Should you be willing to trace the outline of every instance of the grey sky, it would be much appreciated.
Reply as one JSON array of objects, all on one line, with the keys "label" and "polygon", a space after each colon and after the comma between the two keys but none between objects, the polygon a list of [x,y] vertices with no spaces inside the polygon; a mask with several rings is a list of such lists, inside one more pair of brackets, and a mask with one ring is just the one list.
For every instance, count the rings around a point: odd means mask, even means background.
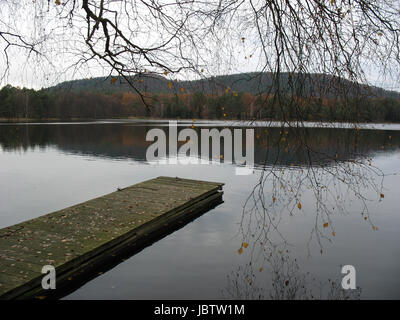
[{"label": "grey sky", "polygon": [[[6,57],[3,51],[7,43],[1,38],[0,45],[3,54],[0,54],[0,72],[5,74],[0,83],[1,86],[8,84],[37,88],[50,86],[62,81],[108,75],[111,71],[110,67],[103,62],[95,61],[82,62],[82,57],[87,58],[88,49],[84,41],[87,30],[84,13],[79,4],[70,22],[66,18],[71,1],[61,0],[58,6],[55,1],[34,2],[25,0],[19,1],[0,0],[0,30],[22,35],[27,42],[39,42],[37,48],[41,55],[33,53],[29,55],[26,49],[8,48],[9,69],[6,68]],[[259,37],[255,32],[254,25],[247,26],[233,20],[222,29],[214,28],[214,33],[211,37],[202,29],[199,21],[193,18],[193,29],[198,30],[197,41],[201,41],[195,51],[189,45],[183,46],[184,55],[192,59],[198,71],[205,70],[201,73],[182,71],[176,74],[168,73],[168,79],[193,79],[200,76],[208,76],[256,71],[262,71],[269,53],[262,52]],[[133,7],[131,1],[112,1],[111,8],[119,11],[129,9],[131,15],[136,14],[135,19],[124,19],[123,14],[119,21],[121,27],[137,45],[152,47],[168,38],[170,30],[164,26],[157,25],[157,19],[152,17],[146,6]],[[368,81],[372,84],[394,90],[400,90],[399,77],[399,65],[389,64],[384,77],[380,63],[371,61],[365,56],[364,68]],[[165,52],[158,53],[170,66],[177,67],[182,61],[173,57],[177,50],[172,43]],[[161,68],[153,68],[139,59],[134,64],[162,74]],[[319,64],[315,66],[310,65],[310,69],[318,72],[320,68]],[[271,33],[267,24],[262,30]],[[171,10],[170,14],[179,17],[178,13]],[[158,1],[162,3],[174,3],[174,1]],[[273,49],[271,50],[271,61],[274,57]],[[252,1],[257,4],[263,1]]]}]

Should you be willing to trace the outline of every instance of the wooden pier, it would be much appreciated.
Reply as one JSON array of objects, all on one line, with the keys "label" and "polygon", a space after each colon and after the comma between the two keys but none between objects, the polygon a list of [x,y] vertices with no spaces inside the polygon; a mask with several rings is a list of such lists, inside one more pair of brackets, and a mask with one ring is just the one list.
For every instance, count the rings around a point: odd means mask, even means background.
[{"label": "wooden pier", "polygon": [[[222,202],[222,183],[201,181],[167,177],[159,177],[117,191],[112,193],[80,204],[11,226],[0,230],[0,299],[28,299],[49,296],[74,282],[78,278],[109,260],[129,250],[142,248],[188,221]],[[44,276],[41,272],[44,265],[53,265],[56,271],[56,290],[43,290],[41,283]]]}]

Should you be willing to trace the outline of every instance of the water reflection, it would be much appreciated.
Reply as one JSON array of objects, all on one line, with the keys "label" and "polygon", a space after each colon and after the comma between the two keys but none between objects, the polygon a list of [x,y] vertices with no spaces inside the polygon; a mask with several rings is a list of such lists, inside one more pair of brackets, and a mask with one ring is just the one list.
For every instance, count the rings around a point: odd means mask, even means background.
[{"label": "water reflection", "polygon": [[[221,292],[225,298],[248,298],[267,299],[358,298],[360,292],[350,297],[339,288],[340,264],[353,264],[357,267],[364,298],[400,298],[398,274],[400,252],[397,244],[400,225],[395,194],[398,189],[398,179],[388,174],[398,171],[400,139],[400,131],[317,128],[255,128],[255,174],[243,177],[235,176],[231,166],[197,165],[146,165],[146,151],[151,142],[144,141],[148,130],[156,127],[163,128],[168,134],[168,128],[157,123],[142,123],[138,125],[123,121],[118,123],[27,125],[0,125],[0,154],[3,167],[0,184],[2,196],[0,203],[0,219],[20,213],[19,219],[23,220],[73,204],[158,175],[167,175],[225,182],[225,203],[131,258],[116,265],[69,295],[68,298],[221,298]],[[9,167],[10,175],[4,165]],[[135,166],[129,165],[134,160]]]},{"label": "water reflection", "polygon": [[[255,127],[255,166],[260,167],[277,164],[283,166],[307,166],[311,164],[327,165],[343,160],[353,160],[361,156],[370,156],[380,152],[390,152],[400,149],[400,131],[376,130],[335,129],[329,128],[265,128]],[[146,161],[146,149],[152,142],[146,141],[146,133],[153,128],[158,127],[157,124],[135,126],[128,123],[95,123],[93,124],[18,125],[0,125],[0,147],[5,151],[24,151],[35,148],[55,147],[63,152],[76,154],[118,159],[133,159],[139,161]],[[198,132],[206,127],[193,127]],[[221,152],[223,149],[224,140],[221,140]],[[161,127],[167,134],[169,129]],[[199,146],[202,140],[199,133]],[[243,151],[245,140],[243,136]],[[191,123],[186,126],[191,127]]]},{"label": "water reflection", "polygon": [[238,300],[266,300],[264,299],[276,300],[357,300],[361,298],[362,289],[359,287],[353,290],[346,290],[341,287],[341,279],[326,279],[326,281],[322,281],[314,276],[309,272],[302,272],[296,258],[292,257],[288,247],[273,247],[267,252],[267,256],[260,265],[252,261],[244,265],[238,267],[227,276],[227,284],[222,293],[223,298]]}]

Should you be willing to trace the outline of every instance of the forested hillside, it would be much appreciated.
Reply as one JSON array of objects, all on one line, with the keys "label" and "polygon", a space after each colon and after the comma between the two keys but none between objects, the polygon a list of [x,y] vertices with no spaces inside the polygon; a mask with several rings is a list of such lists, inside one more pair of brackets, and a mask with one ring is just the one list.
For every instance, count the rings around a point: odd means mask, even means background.
[{"label": "forested hillside", "polygon": [[328,98],[336,97],[342,95],[346,97],[364,95],[372,97],[383,97],[400,98],[399,92],[385,90],[381,88],[369,86],[359,85],[353,82],[335,77],[319,74],[297,74],[281,73],[277,82],[272,73],[244,73],[231,75],[212,77],[199,80],[187,81],[180,81],[170,80],[161,75],[148,73],[144,73],[128,79],[128,81],[118,77],[113,78],[109,77],[102,77],[69,81],[63,82],[49,89],[56,90],[66,90],[78,92],[100,92],[109,94],[119,92],[132,91],[130,85],[133,85],[140,91],[159,94],[162,93],[181,92],[182,88],[187,92],[200,92],[210,94],[223,94],[228,88],[232,91],[250,93],[254,95],[265,94],[269,94],[277,91],[279,86],[280,93],[289,94],[312,96]]},{"label": "forested hillside", "polygon": [[[309,98],[298,98],[296,104],[288,103],[281,105],[271,98],[278,88],[270,74],[242,74],[194,81],[171,81],[159,75],[139,76],[128,81],[134,81],[143,96],[134,93],[127,83],[118,78],[103,78],[76,80],[62,83],[54,87],[38,90],[5,86],[0,91],[0,118],[5,119],[94,119],[136,117],[217,119],[262,119],[285,120],[331,121],[400,122],[400,94],[374,87],[358,86],[351,82],[317,75],[309,75],[306,80],[286,74],[286,78],[282,78],[279,87],[282,99],[293,95],[293,90],[306,92]],[[338,96],[340,90],[344,97]],[[302,82],[301,87],[295,85]],[[342,93],[346,90],[346,96]]]}]

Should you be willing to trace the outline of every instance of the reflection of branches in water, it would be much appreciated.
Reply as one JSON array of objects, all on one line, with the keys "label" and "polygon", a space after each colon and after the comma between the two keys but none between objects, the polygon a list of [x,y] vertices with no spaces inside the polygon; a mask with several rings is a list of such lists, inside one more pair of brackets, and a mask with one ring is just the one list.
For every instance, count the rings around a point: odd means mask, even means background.
[{"label": "reflection of branches in water", "polygon": [[[354,290],[345,290],[341,288],[340,281],[334,281],[330,279],[324,282],[319,281],[309,273],[302,273],[296,259],[291,258],[288,250],[276,247],[270,251],[263,264],[266,268],[260,267],[257,272],[251,262],[237,268],[236,272],[232,272],[228,277],[228,284],[221,294],[226,298],[230,299],[249,300],[263,299],[282,300],[307,300],[312,299],[339,300],[360,299],[361,291],[359,287]],[[270,274],[270,280],[265,276]]]},{"label": "reflection of branches in water", "polygon": [[[339,154],[330,155],[317,151],[308,145],[307,129],[298,130],[296,135],[291,134],[290,129],[282,128],[278,142],[274,140],[267,140],[266,158],[257,183],[245,203],[240,226],[243,241],[247,241],[251,237],[254,242],[273,247],[280,244],[287,244],[286,238],[279,227],[283,218],[305,210],[303,202],[304,198],[311,195],[314,202],[314,224],[310,234],[308,248],[313,239],[316,240],[322,253],[323,240],[331,241],[336,234],[332,217],[335,212],[345,214],[349,213],[349,204],[357,203],[357,208],[363,217],[371,226],[373,230],[377,229],[370,217],[367,203],[374,200],[369,198],[372,192],[378,199],[384,196],[382,192],[384,175],[382,171],[372,164],[372,159],[359,153],[357,149],[357,143],[347,144],[343,148],[348,149],[350,157],[341,158]],[[306,154],[307,162],[304,166],[296,166],[292,164],[285,166],[281,165],[285,153],[299,153]],[[268,145],[273,146],[275,150],[272,157],[269,153]]]},{"label": "reflection of branches in water", "polygon": [[227,276],[228,280],[228,285],[222,293],[224,297],[232,299],[243,300],[255,300],[264,298],[264,290],[253,283],[255,275],[251,273],[251,269],[247,263],[244,267],[238,267],[236,271]]},{"label": "reflection of branches in water", "polygon": [[[312,240],[317,242],[322,254],[324,240],[331,241],[335,234],[334,213],[349,214],[350,204],[352,210],[359,210],[365,220],[369,222],[373,230],[377,229],[370,217],[368,206],[372,194],[379,199],[382,195],[384,173],[372,164],[372,159],[359,152],[355,141],[345,141],[340,149],[346,151],[346,157],[337,153],[330,154],[319,151],[309,145],[310,139],[305,128],[296,131],[296,136],[290,129],[281,128],[279,139],[267,140],[265,161],[257,183],[245,203],[240,226],[240,233],[243,238],[242,249],[252,244],[250,251],[250,262],[228,277],[228,285],[223,294],[230,298],[239,299],[360,299],[361,290],[344,290],[337,281],[328,280],[323,282],[312,277],[310,273],[302,273],[296,259],[289,257],[289,243],[280,223],[287,218],[303,211],[309,212],[310,204],[304,199],[312,197],[313,202],[312,207],[315,211],[307,245],[309,253]],[[298,166],[284,163],[285,154],[305,155],[307,160]],[[271,276],[268,292],[264,283],[260,288],[260,278],[266,271]],[[355,201],[357,206],[353,207]]]}]

